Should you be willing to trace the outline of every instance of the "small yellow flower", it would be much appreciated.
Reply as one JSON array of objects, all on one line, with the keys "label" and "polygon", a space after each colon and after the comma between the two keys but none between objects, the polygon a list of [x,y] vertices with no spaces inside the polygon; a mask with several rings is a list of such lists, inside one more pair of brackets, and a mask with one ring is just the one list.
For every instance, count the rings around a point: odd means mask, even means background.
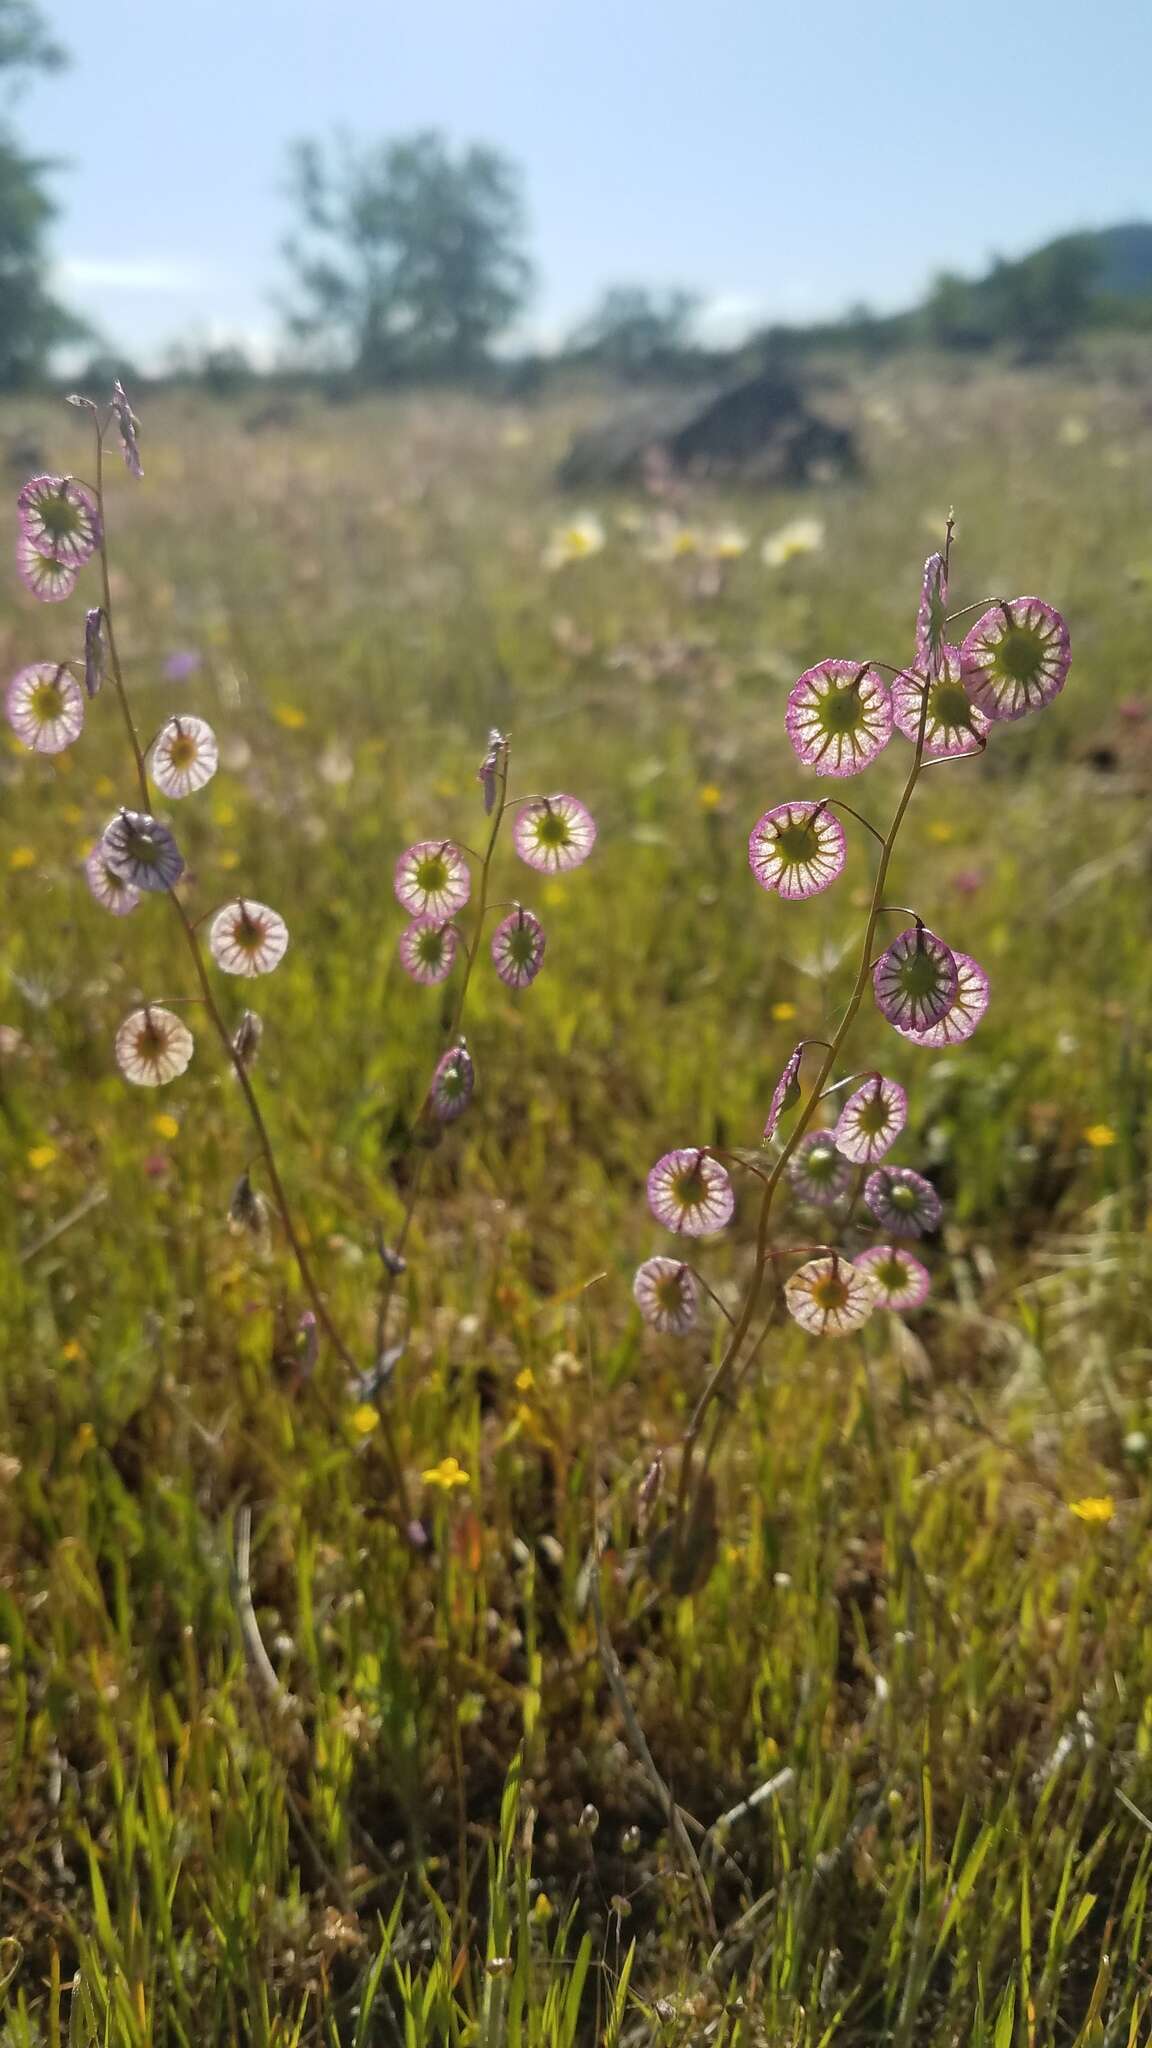
[{"label": "small yellow flower", "polygon": [[690,556],[698,551],[700,544],[699,537],[692,528],[682,527],[676,530],[670,541],[670,553],[675,557]]},{"label": "small yellow flower", "polygon": [[62,1361],[68,1363],[78,1362],[83,1356],[83,1348],[79,1341],[74,1338],[65,1342],[61,1349],[60,1356]]},{"label": "small yellow flower", "polygon": [[438,780],[435,786],[435,792],[440,798],[451,799],[459,794],[457,783],[446,777]]},{"label": "small yellow flower", "polygon": [[555,1908],[547,1894],[541,1891],[534,1902],[533,1909],[534,1917],[542,1921],[547,1921],[555,1915]]},{"label": "small yellow flower", "polygon": [[217,866],[226,871],[236,870],[240,863],[240,856],[234,849],[224,849],[217,856]]},{"label": "small yellow flower", "polygon": [[45,1142],[34,1146],[27,1153],[27,1164],[35,1171],[40,1172],[51,1166],[57,1157],[56,1148],[50,1143]]},{"label": "small yellow flower", "polygon": [[1083,1522],[1091,1524],[1108,1524],[1115,1516],[1115,1500],[1109,1496],[1094,1497],[1090,1496],[1069,1503],[1070,1512]]},{"label": "small yellow flower", "polygon": [[770,1015],[773,1021],[780,1022],[792,1021],[797,1015],[796,1005],[787,1001],[780,1001],[771,1006]]},{"label": "small yellow flower", "polygon": [[765,565],[771,568],[781,568],[796,559],[821,550],[825,540],[825,527],[821,520],[813,518],[800,518],[779,529],[764,541],[761,552]]},{"label": "small yellow flower", "polygon": [[37,854],[34,848],[27,846],[19,846],[11,852],[8,863],[10,870],[17,872],[27,870],[35,866],[37,859]]},{"label": "small yellow flower", "polygon": [[79,825],[84,822],[84,812],[78,805],[69,805],[62,808],[61,815],[64,821],[71,826]]},{"label": "small yellow flower", "polygon": [[955,836],[955,829],[952,824],[944,820],[935,820],[928,825],[928,837],[939,844],[948,844]]},{"label": "small yellow flower", "polygon": [[566,525],[554,529],[543,555],[544,568],[556,569],[598,553],[605,545],[605,531],[601,522],[593,513],[584,513]]},{"label": "small yellow flower", "polygon": [[93,786],[95,794],[103,800],[111,799],[117,795],[117,786],[106,774],[97,778]]},{"label": "small yellow flower", "polygon": [[1085,1127],[1082,1133],[1084,1141],[1094,1149],[1106,1149],[1117,1143],[1117,1134],[1111,1126],[1105,1123],[1099,1123]]},{"label": "small yellow flower", "polygon": [[698,792],[697,799],[698,805],[701,810],[707,812],[715,810],[720,804],[722,800],[722,790],[714,784],[710,783],[702,786]]},{"label": "small yellow flower", "polygon": [[285,730],[296,731],[304,729],[308,722],[306,714],[296,706],[288,705],[277,705],[273,711],[273,717]]},{"label": "small yellow flower", "polygon": [[159,1113],[152,1119],[152,1128],[155,1133],[162,1138],[170,1140],[174,1139],[178,1136],[180,1128],[178,1120],[173,1116],[167,1113]]},{"label": "small yellow flower", "polygon": [[447,1455],[438,1464],[423,1471],[421,1476],[424,1483],[448,1492],[460,1487],[467,1486],[470,1482],[469,1474],[462,1468],[454,1455]]},{"label": "small yellow flower", "polygon": [[378,1427],[380,1419],[377,1409],[366,1402],[357,1406],[351,1417],[352,1426],[358,1435],[366,1437]]},{"label": "small yellow flower", "polygon": [[532,1392],[535,1386],[535,1379],[531,1368],[525,1368],[516,1376],[514,1384],[517,1390],[522,1393]]},{"label": "small yellow flower", "polygon": [[737,559],[747,551],[749,543],[747,534],[735,524],[721,526],[707,536],[703,545],[703,552],[713,560],[728,561]]},{"label": "small yellow flower", "polygon": [[233,804],[225,800],[220,800],[213,807],[213,819],[216,825],[225,828],[235,823],[236,811]]}]

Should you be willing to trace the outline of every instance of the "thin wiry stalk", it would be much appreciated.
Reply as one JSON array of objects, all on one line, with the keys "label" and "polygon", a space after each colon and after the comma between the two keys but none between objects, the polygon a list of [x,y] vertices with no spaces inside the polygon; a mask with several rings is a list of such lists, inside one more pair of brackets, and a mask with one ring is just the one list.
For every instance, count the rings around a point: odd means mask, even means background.
[{"label": "thin wiry stalk", "polygon": [[[470,940],[462,935],[466,963],[457,993],[447,1036],[448,1047],[455,1042],[461,1031],[472,974],[480,950],[483,922],[487,911],[491,871],[502,822],[508,805],[507,793],[509,758],[509,748],[506,741],[502,750],[497,793],[488,840],[481,861],[478,893]],[[416,1161],[394,1250],[398,1258],[403,1256],[421,1190],[427,1154],[421,1149]],[[388,1318],[398,1275],[390,1267],[381,1294],[377,1316],[377,1349],[382,1352],[386,1339]],[[435,1077],[435,1068],[413,1119],[413,1129],[418,1130],[427,1113]]]},{"label": "thin wiry stalk", "polygon": [[[319,1323],[341,1362],[355,1375],[359,1365],[329,1312],[293,1214],[263,1113],[246,1066],[235,1047],[208,974],[197,927],[174,889],[166,892],[184,936],[206,1011],[239,1085],[255,1133],[274,1202],[306,1294]],[[103,479],[104,438],[109,421],[97,418],[95,487],[100,519],[99,551],[110,671],[134,758],[142,808],[148,814],[152,807],[146,761],[140,743],[115,638]],[[410,1507],[405,1476],[392,1430],[385,1416],[386,1445],[396,1487],[406,1515]]]},{"label": "thin wiry stalk", "polygon": [[[922,769],[929,695],[924,691],[912,765],[880,852],[854,986],[843,1018],[829,1046],[807,1100],[766,1181],[759,1214],[755,1261],[746,1296],[724,1353],[697,1400],[682,1439],[681,1458],[673,1525],[680,1532],[692,1521],[686,1516],[695,1450],[712,1405],[726,1395],[760,1300],[771,1254],[768,1236],[773,1201],[782,1177],[810,1125],[858,1013],[873,965],[872,948],[879,919],[885,907],[884,893],[894,848]],[[717,1414],[709,1446],[709,1462],[724,1428],[725,1409]],[[946,546],[946,560],[951,538],[951,521]]]}]

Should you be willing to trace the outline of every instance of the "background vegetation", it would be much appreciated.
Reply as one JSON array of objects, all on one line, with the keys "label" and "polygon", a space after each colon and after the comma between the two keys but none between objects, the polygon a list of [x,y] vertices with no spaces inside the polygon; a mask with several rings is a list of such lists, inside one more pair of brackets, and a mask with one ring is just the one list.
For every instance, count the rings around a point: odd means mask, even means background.
[{"label": "background vegetation", "polygon": [[[112,706],[97,702],[80,745],[52,764],[4,746],[0,1246],[0,1997],[5,2043],[468,2042],[1130,2044],[1147,2038],[1152,1696],[1148,1206],[1151,415],[1139,375],[940,371],[920,358],[861,371],[840,402],[865,457],[861,478],[807,495],[824,544],[774,569],[759,554],[797,500],[690,493],[675,504],[675,545],[650,549],[652,507],[632,497],[597,503],[607,545],[550,573],[541,560],[570,513],[550,484],[581,403],[487,406],[447,394],[280,408],[169,397],[146,416],[146,484],[115,483],[109,509],[123,651],[148,729],[181,703],[211,717],[226,766],[180,818],[203,910],[243,882],[286,915],[294,943],[261,1002],[268,1030],[258,1078],[328,1291],[369,1364],[380,1278],[374,1235],[395,1233],[409,1167],[404,1135],[440,1039],[444,1006],[398,971],[392,861],[412,837],[478,831],[475,771],[490,722],[512,731],[519,789],[575,787],[601,824],[593,863],[528,893],[550,933],[546,971],[522,998],[480,974],[470,1033],[482,1079],[475,1110],[435,1152],[396,1307],[405,1339],[386,1397],[421,1529],[402,1528],[372,1407],[329,1356],[304,1380],[291,1336],[300,1301],[280,1242],[260,1253],[225,1223],[249,1141],[205,1033],[187,1076],[158,1096],[125,1088],[109,1056],[116,1022],[140,997],[183,993],[181,953],[149,906],[117,925],[89,901],[77,864],[130,780]],[[646,1574],[637,1490],[658,1448],[673,1447],[710,1358],[707,1336],[667,1342],[642,1331],[628,1292],[635,1260],[662,1245],[642,1203],[647,1166],[672,1143],[756,1140],[773,1080],[797,1035],[835,1017],[871,860],[861,839],[841,888],[789,910],[754,889],[746,833],[764,807],[800,791],[781,716],[793,676],[825,653],[906,654],[920,568],[957,508],[956,598],[1038,590],[1068,615],[1075,653],[1068,691],[1046,716],[1000,734],[986,757],[924,778],[893,886],[992,974],[993,1007],[970,1047],[943,1058],[899,1048],[877,1018],[860,1026],[859,1065],[883,1054],[912,1094],[904,1159],[932,1175],[947,1203],[931,1306],[839,1346],[772,1334],[719,1468],[715,1566],[681,1599]],[[708,1903],[669,1838],[605,1677],[591,1572],[593,1516],[605,1535],[601,1601],[636,1716],[694,1831]],[[2,630],[7,668],[76,645],[81,604],[36,608],[11,577]],[[27,401],[6,417],[18,467],[80,467],[74,417]],[[735,1286],[751,1255],[747,1204],[707,1270]],[[859,792],[882,815],[899,769],[884,759]],[[750,546],[718,569],[709,536],[736,521]]]}]

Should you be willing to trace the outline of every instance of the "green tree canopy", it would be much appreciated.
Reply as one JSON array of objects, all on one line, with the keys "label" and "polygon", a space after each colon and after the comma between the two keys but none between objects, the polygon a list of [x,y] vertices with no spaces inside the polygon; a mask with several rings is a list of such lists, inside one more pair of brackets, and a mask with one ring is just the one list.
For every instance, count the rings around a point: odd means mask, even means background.
[{"label": "green tree canopy", "polygon": [[[0,387],[22,384],[43,371],[51,348],[64,340],[81,338],[88,330],[54,301],[47,288],[46,234],[56,210],[46,185],[53,166],[49,161],[30,156],[20,146],[8,121],[0,117]],[[10,100],[33,73],[55,70],[65,61],[33,0],[0,0],[0,88]]]},{"label": "green tree canopy", "polygon": [[698,295],[683,289],[656,291],[642,286],[618,285],[608,288],[594,312],[572,332],[567,345],[572,352],[584,354],[624,376],[642,376],[670,365],[691,346],[691,326],[700,305]]},{"label": "green tree canopy", "polygon": [[297,292],[288,310],[292,333],[355,369],[365,381],[378,382],[408,375],[468,374],[484,362],[492,342],[508,329],[527,301],[533,274],[523,247],[524,211],[519,171],[500,151],[479,144],[454,151],[433,131],[368,146],[300,140],[291,151],[289,190],[301,227],[284,247]]}]

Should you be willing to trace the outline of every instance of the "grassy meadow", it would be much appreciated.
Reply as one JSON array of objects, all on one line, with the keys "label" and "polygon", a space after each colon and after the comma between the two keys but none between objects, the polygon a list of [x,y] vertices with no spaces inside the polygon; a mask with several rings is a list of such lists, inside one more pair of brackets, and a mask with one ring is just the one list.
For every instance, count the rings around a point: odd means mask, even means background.
[{"label": "grassy meadow", "polygon": [[[181,933],[158,899],[117,921],[90,900],[79,862],[134,782],[114,697],[105,689],[71,752],[48,761],[0,741],[0,1147],[0,2040],[5,2048],[615,2043],[668,2048],[1129,2048],[1152,2039],[1152,1273],[1147,1112],[1152,1075],[1152,385],[1137,375],[989,372],[950,384],[930,365],[865,373],[835,401],[861,437],[862,476],[793,496],[691,490],[675,508],[683,538],[651,559],[640,493],[563,500],[552,472],[590,398],[500,407],[444,396],[275,413],[169,397],[146,412],[142,485],[113,468],[107,492],[117,636],[142,735],[180,707],[212,720],[224,759],[209,788],[172,809],[197,917],[242,889],[287,918],[292,947],[266,983],[216,982],[230,1022],[253,1000],[266,1026],[255,1082],[331,1313],[370,1369],[384,1282],[375,1237],[394,1240],[419,1171],[407,1267],[386,1304],[390,1378],[372,1395],[331,1351],[304,1375],[293,1332],[305,1300],[283,1235],[238,1236],[227,1207],[256,1150],[235,1083],[192,1005],[193,1065],[165,1090],[127,1087],[110,1050],[126,1011],[193,994]],[[910,1090],[898,1160],[930,1175],[946,1203],[926,1308],[823,1344],[774,1319],[715,1461],[715,1557],[688,1594],[648,1571],[647,1542],[667,1517],[687,1414],[722,1346],[719,1314],[682,1340],[645,1329],[630,1296],[637,1260],[672,1247],[644,1205],[648,1167],[676,1144],[757,1145],[775,1078],[799,1035],[827,1036],[852,984],[876,859],[850,819],[848,872],[813,903],[786,905],[753,885],[746,836],[765,808],[816,788],[782,730],[789,684],[823,655],[908,658],[922,562],[956,507],[952,603],[1036,591],[1068,617],[1074,654],[1067,690],[1045,714],[996,731],[986,756],[924,774],[896,851],[889,892],[989,970],[992,1007],[970,1044],[940,1055],[904,1044],[866,1003],[845,1072],[880,1063]],[[416,988],[399,969],[393,862],[410,840],[483,834],[476,772],[490,724],[512,733],[512,791],[573,790],[599,821],[594,858],[565,878],[531,876],[502,843],[493,888],[536,909],[549,935],[544,972],[517,995],[478,960],[465,1021],[479,1076],[473,1108],[421,1159],[411,1129],[450,1019],[452,988]],[[79,651],[93,567],[68,603],[38,607],[9,574],[3,670]],[[30,467],[87,473],[82,422],[62,406],[8,406],[11,499]],[[731,1304],[753,1259],[755,1183],[700,1264]],[[885,827],[908,763],[899,739],[844,795]],[[552,531],[587,508],[604,523],[602,550],[545,568]],[[761,541],[801,514],[824,522],[823,546],[774,568]],[[635,1746],[632,1715],[686,1819],[673,1833]],[[714,570],[698,542],[734,522],[750,546]],[[163,665],[183,648],[203,656],[198,674],[172,682]],[[664,1494],[645,1509],[640,1482],[663,1450]]]}]

